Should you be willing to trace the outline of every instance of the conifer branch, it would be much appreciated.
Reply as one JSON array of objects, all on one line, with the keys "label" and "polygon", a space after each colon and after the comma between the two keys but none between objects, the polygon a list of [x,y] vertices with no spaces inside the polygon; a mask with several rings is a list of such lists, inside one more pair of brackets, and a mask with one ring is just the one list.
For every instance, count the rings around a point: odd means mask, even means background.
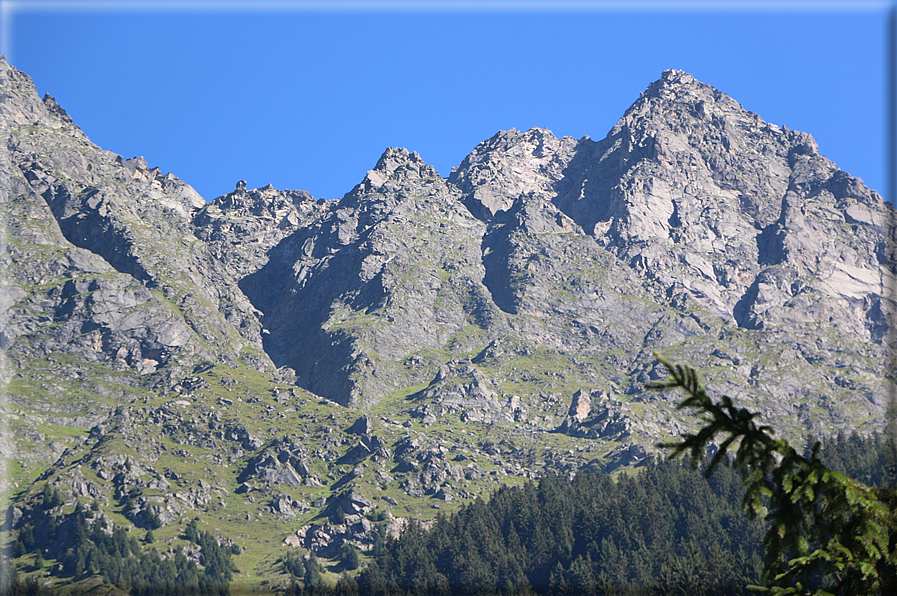
[{"label": "conifer branch", "polygon": [[[724,437],[705,474],[709,476],[737,441],[733,464],[743,477],[745,489],[744,506],[752,516],[761,515],[771,524],[763,543],[766,548],[766,586],[749,586],[753,590],[778,596],[813,593],[817,596],[836,594],[882,594],[890,585],[897,562],[897,517],[890,504],[896,501],[894,490],[870,487],[829,469],[818,459],[819,443],[815,444],[808,458],[800,455],[786,441],[773,438],[773,428],[755,423],[757,414],[735,406],[727,395],[714,402],[700,383],[695,369],[669,362],[655,353],[655,357],[671,372],[668,378],[645,384],[650,389],[683,389],[687,395],[677,408],[692,411],[707,424],[696,433],[683,433],[681,441],[659,444],[670,451],[669,459],[673,459],[687,451],[696,464],[719,437]],[[825,578],[821,586],[811,584],[820,572]]]}]

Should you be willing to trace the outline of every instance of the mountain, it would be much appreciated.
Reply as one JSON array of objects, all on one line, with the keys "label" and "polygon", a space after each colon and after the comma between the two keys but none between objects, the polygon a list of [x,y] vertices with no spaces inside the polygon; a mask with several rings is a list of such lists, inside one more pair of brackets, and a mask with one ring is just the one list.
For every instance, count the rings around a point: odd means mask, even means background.
[{"label": "mountain", "polygon": [[[49,94],[41,100],[28,76],[0,60],[0,186],[4,229],[0,289],[0,345],[3,349],[3,492],[10,504],[6,528],[65,528],[78,508],[91,508],[90,526],[126,528],[135,537],[150,529],[163,556],[182,546],[197,563],[204,557],[185,534],[188,523],[234,547],[238,586],[275,586],[289,578],[281,561],[289,551],[335,557],[346,543],[368,550],[383,531],[398,531],[408,518],[427,519],[502,486],[545,475],[640,465],[661,441],[695,426],[675,408],[676,396],[644,391],[643,382],[666,375],[652,352],[699,369],[712,390],[738,398],[791,439],[881,429],[894,375],[887,365],[894,340],[894,209],[875,192],[825,158],[810,135],[767,123],[721,92],[674,69],[649,86],[602,140],[557,138],[548,129],[502,131],[477,146],[446,178],[408,149],[388,148],[360,183],[338,201],[315,200],[305,191],[236,188],[209,202],[172,174],[96,147]],[[55,582],[92,581],[68,567],[74,539],[63,530],[45,551]],[[14,564],[26,572],[34,555],[26,547]]]}]

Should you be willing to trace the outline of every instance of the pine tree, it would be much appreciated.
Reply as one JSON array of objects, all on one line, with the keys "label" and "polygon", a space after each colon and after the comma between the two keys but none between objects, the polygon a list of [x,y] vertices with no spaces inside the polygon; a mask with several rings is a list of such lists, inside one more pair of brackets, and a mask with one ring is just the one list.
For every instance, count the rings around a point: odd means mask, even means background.
[{"label": "pine tree", "polygon": [[576,593],[574,591],[567,581],[565,572],[562,564],[558,562],[550,574],[548,587],[551,594],[563,595]]},{"label": "pine tree", "polygon": [[360,556],[358,550],[348,543],[343,548],[341,558],[344,567],[348,570],[354,570],[358,568],[360,564]]},{"label": "pine tree", "polygon": [[51,487],[48,483],[43,486],[43,508],[46,510],[52,509],[64,503],[64,500],[58,488]]},{"label": "pine tree", "polygon": [[187,539],[194,543],[198,543],[197,519],[193,519],[185,526],[185,530],[184,534]]},{"label": "pine tree", "polygon": [[597,581],[593,569],[593,564],[590,557],[585,558],[580,555],[571,564],[568,572],[569,582],[574,593],[584,596],[595,594],[597,590]]},{"label": "pine tree", "polygon": [[344,574],[340,578],[335,589],[335,596],[359,596],[360,592],[358,583],[353,576]]},{"label": "pine tree", "polygon": [[312,553],[305,564],[305,569],[304,582],[306,587],[316,588],[322,584],[322,575],[323,569],[314,554]]}]

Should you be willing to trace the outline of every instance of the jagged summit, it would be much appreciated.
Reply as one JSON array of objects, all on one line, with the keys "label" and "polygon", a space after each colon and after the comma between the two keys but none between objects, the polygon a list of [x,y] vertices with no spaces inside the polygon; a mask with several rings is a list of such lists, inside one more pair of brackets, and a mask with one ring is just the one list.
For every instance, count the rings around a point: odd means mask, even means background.
[{"label": "jagged summit", "polygon": [[524,133],[513,129],[497,133],[477,146],[450,175],[448,181],[461,191],[465,206],[476,216],[484,220],[489,220],[501,211],[507,211],[518,197],[529,192],[538,192],[547,197],[556,194],[555,185],[564,177],[564,169],[573,157],[577,142],[569,136],[558,140],[548,129],[534,127]]},{"label": "jagged summit", "polygon": [[[696,79],[690,74],[682,70],[670,69],[663,72],[660,78],[649,85],[639,98],[626,112],[620,121],[625,121],[632,111],[644,115],[659,110],[666,112],[672,111],[685,117],[693,116],[708,121],[737,115],[763,124],[759,116],[744,109],[736,100],[712,86]],[[672,106],[682,106],[677,108]]]},{"label": "jagged summit", "polygon": [[395,171],[401,167],[407,168],[413,164],[417,168],[427,165],[421,157],[416,151],[412,152],[406,149],[393,147],[385,150],[375,165],[374,170],[390,173]]},{"label": "jagged summit", "polygon": [[711,97],[724,95],[715,88],[696,79],[690,74],[684,71],[676,69],[667,69],[662,73],[660,78],[653,82],[640,94],[640,98],[650,98],[654,97],[666,99],[696,97]]},{"label": "jagged summit", "polygon": [[410,181],[438,178],[439,174],[433,167],[425,162],[417,152],[411,152],[403,148],[387,148],[378,160],[374,168],[368,171],[363,181],[353,192],[367,192],[378,189],[389,181],[388,187],[393,188]]}]

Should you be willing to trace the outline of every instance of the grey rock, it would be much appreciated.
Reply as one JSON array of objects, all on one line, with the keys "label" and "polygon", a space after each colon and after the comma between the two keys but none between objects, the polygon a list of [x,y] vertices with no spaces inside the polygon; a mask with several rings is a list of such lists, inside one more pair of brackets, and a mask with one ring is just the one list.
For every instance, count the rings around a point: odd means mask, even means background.
[{"label": "grey rock", "polygon": [[610,473],[623,466],[631,466],[643,462],[647,457],[647,453],[644,447],[640,445],[628,445],[618,447],[611,452],[606,458],[606,462],[603,468],[604,473]]},{"label": "grey rock", "polygon": [[337,463],[344,464],[354,465],[360,462],[379,451],[384,445],[383,441],[377,437],[372,435],[363,435],[357,444],[336,461]]},{"label": "grey rock", "polygon": [[370,434],[372,429],[371,424],[371,419],[367,416],[362,416],[355,421],[345,432],[352,434],[365,435]]},{"label": "grey rock", "polygon": [[355,490],[351,490],[340,494],[334,499],[334,506],[340,509],[347,515],[353,515],[364,514],[372,509],[373,505],[371,500]]},{"label": "grey rock", "polygon": [[553,431],[571,436],[591,439],[622,440],[630,437],[633,429],[632,419],[621,410],[631,411],[628,405],[610,398],[606,392],[595,392],[590,395],[579,389],[573,397],[569,413],[560,426]]},{"label": "grey rock", "polygon": [[290,486],[298,486],[302,485],[302,477],[293,466],[281,462],[270,453],[265,453],[251,460],[238,478],[238,482],[244,482],[248,479],[255,478],[274,483],[284,484]]}]

